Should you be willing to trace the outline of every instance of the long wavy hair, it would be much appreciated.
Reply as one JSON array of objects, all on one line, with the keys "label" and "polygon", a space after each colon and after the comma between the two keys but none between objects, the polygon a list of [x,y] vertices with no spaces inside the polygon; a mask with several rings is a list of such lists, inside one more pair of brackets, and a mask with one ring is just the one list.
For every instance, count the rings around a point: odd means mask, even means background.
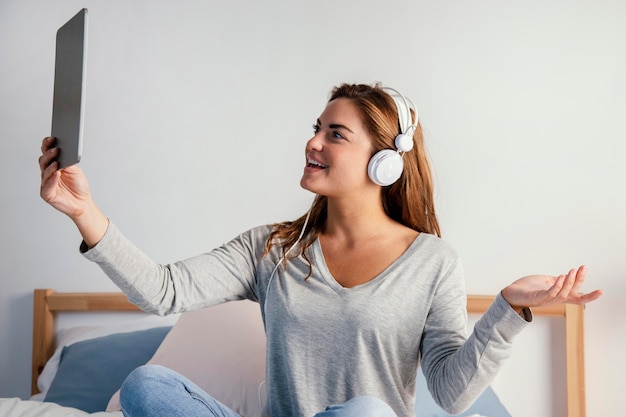
[{"label": "long wavy hair", "polygon": [[[401,177],[393,184],[382,188],[382,197],[384,210],[389,217],[402,224],[419,232],[432,234],[440,237],[441,233],[434,206],[432,173],[425,149],[422,127],[419,121],[413,136],[414,146],[412,150],[403,154],[404,167]],[[351,100],[357,108],[372,140],[373,149],[372,156],[377,152],[384,149],[395,149],[394,139],[400,132],[399,118],[394,99],[385,92],[380,84],[371,85],[361,84],[342,84],[332,90],[329,102],[339,98],[346,98]],[[306,213],[297,219],[274,224],[273,229],[267,241],[264,256],[268,254],[275,243],[282,248],[282,261],[302,255],[309,264],[309,277],[311,272],[311,263],[306,250],[315,240],[323,229],[327,216],[327,197],[317,194],[310,210],[308,223]],[[299,250],[291,252],[292,247],[297,244]],[[411,111],[413,118],[416,115]]]}]

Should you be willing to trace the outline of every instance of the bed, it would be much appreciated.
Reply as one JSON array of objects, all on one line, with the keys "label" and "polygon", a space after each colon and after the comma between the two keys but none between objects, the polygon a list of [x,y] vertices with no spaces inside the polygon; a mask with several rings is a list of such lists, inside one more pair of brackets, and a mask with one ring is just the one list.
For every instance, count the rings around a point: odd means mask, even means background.
[{"label": "bed", "polygon": [[[260,417],[263,404],[264,357],[265,353],[263,328],[257,304],[247,301],[239,301],[184,314],[167,322],[155,317],[144,317],[130,325],[116,326],[81,327],[56,335],[58,313],[140,312],[122,293],[65,293],[47,289],[36,289],[34,293],[34,308],[31,391],[34,396],[32,400],[0,399],[0,415],[27,417],[34,416],[57,417],[99,416],[120,417],[118,392],[111,394],[130,369],[144,363],[156,363],[176,369],[246,417]],[[567,411],[567,417],[585,417],[584,355],[583,330],[584,306],[556,305],[532,309],[536,316],[562,317],[565,328]],[[493,391],[489,387],[472,407],[460,416],[480,416],[495,417],[510,416]],[[421,409],[416,409],[417,417],[436,417],[448,415],[436,406],[426,391],[423,375],[419,376],[416,396]],[[493,301],[493,296],[469,295],[467,304],[468,314],[483,314]],[[205,334],[221,331],[223,343],[219,346],[207,340],[201,340]],[[110,392],[91,394],[85,386],[94,384],[94,391],[101,391],[100,386],[108,383]],[[210,331],[198,332],[198,323],[214,327]],[[106,359],[115,349],[121,349],[125,354]],[[199,343],[186,343],[192,333]],[[112,369],[119,372],[116,378],[108,379]],[[91,409],[96,397],[101,404]],[[138,357],[129,358],[128,352],[137,353]],[[198,356],[202,358],[202,370],[198,366]],[[78,391],[83,398],[75,403]],[[71,401],[62,396],[71,393]],[[128,363],[111,363],[122,359]],[[70,381],[65,387],[61,380]],[[137,347],[151,345],[144,350]],[[101,367],[93,372],[90,367]],[[81,405],[80,401],[87,402],[88,406]]]}]

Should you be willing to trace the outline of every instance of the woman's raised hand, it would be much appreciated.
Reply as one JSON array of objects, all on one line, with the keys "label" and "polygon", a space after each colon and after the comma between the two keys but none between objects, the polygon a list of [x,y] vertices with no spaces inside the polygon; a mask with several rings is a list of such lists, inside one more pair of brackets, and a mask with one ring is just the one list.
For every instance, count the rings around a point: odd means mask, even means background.
[{"label": "woman's raised hand", "polygon": [[585,304],[599,298],[602,294],[602,290],[597,290],[587,293],[581,293],[580,290],[586,275],[586,266],[580,266],[579,268],[570,270],[567,274],[557,276],[541,275],[530,275],[517,280],[503,290],[502,294],[512,307],[518,311],[525,307],[535,307],[550,304],[558,303]]},{"label": "woman's raised hand", "polygon": [[59,149],[54,146],[55,139],[51,137],[47,137],[42,142],[41,150],[42,154],[39,159],[39,163],[41,171],[41,182],[40,195],[42,199],[58,210],[72,218],[78,217],[84,213],[89,200],[91,199],[87,181],[82,171],[78,165],[74,165],[61,170],[58,169],[58,164],[55,159],[58,155]]},{"label": "woman's raised hand", "polygon": [[80,167],[75,165],[59,170],[56,160],[60,149],[54,147],[55,139],[47,136],[42,142],[41,149],[42,154],[39,158],[39,164],[41,172],[41,178],[40,197],[49,204],[72,219],[77,226],[83,238],[89,247],[94,246],[103,236],[108,226],[108,220],[92,200],[87,180]]}]

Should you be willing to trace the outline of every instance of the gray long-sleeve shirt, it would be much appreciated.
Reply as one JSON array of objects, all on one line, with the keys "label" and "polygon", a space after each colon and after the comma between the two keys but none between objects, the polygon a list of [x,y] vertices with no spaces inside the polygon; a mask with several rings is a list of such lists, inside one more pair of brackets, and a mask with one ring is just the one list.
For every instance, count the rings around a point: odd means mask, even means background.
[{"label": "gray long-sleeve shirt", "polygon": [[443,240],[422,232],[402,256],[371,281],[353,288],[343,288],[332,276],[327,267],[318,240],[308,249],[312,265],[312,274],[306,279],[310,265],[301,257],[287,261],[286,268],[276,266],[282,256],[276,245],[268,255],[261,257],[272,227],[263,226],[252,229],[210,252],[169,265],[155,263],[133,245],[111,224],[102,240],[93,248],[85,252],[86,257],[98,263],[108,276],[142,309],[161,315],[200,308],[232,300],[247,299],[259,302],[267,334],[267,381],[269,410],[274,417],[310,417],[332,404],[342,403],[355,396],[364,395],[377,397],[387,402],[400,417],[413,416],[416,374],[420,362],[433,397],[447,411],[454,414],[465,410],[489,384],[509,354],[512,340],[527,324],[500,295],[476,325],[472,334],[466,338],[466,296],[461,265],[455,252]]}]

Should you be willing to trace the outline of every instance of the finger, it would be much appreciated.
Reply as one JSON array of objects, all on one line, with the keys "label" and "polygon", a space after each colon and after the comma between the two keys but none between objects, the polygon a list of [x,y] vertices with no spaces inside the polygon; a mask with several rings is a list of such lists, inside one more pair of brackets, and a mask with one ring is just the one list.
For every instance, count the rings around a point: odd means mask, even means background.
[{"label": "finger", "polygon": [[583,280],[584,282],[585,276],[586,278],[587,269],[585,265],[581,265],[577,270],[577,279],[579,280]]},{"label": "finger", "polygon": [[53,161],[47,167],[46,166],[42,172],[42,185],[46,182],[47,182],[49,178],[53,176],[58,169],[58,163],[57,161]]},{"label": "finger", "polygon": [[576,281],[576,274],[577,270],[571,268],[567,275],[563,275],[563,284],[558,292],[551,301],[553,302],[560,303],[564,303],[573,298],[575,298],[578,293],[572,293],[572,289]]},{"label": "finger", "polygon": [[40,195],[45,201],[49,201],[52,197],[50,194],[55,187],[55,183],[58,179],[58,164],[55,160],[47,167],[42,171],[42,178],[40,190]]},{"label": "finger", "polygon": [[564,301],[569,298],[576,281],[577,275],[577,269],[571,269],[565,277],[561,288],[559,292],[556,297],[560,301]]},{"label": "finger", "polygon": [[578,296],[567,301],[567,303],[572,304],[583,304],[583,305],[596,300],[602,296],[604,291],[600,290],[595,290],[591,292],[586,294],[579,294]]},{"label": "finger", "polygon": [[50,148],[52,149],[48,149],[39,157],[39,161],[40,169],[42,172],[51,165],[51,164],[58,155],[59,149],[57,148]]},{"label": "finger", "polygon": [[580,293],[580,289],[585,280],[586,276],[586,267],[583,265],[578,268],[578,269],[576,273],[576,276],[574,285],[571,291],[572,294],[576,294]]},{"label": "finger", "polygon": [[559,275],[554,281],[554,282],[550,288],[546,291],[547,295],[546,299],[547,298],[546,302],[552,301],[556,298],[557,298],[560,292],[563,287],[566,278],[565,275]]},{"label": "finger", "polygon": [[55,142],[55,138],[53,137],[47,137],[42,140],[41,150],[42,154],[44,153],[53,146]]},{"label": "finger", "polygon": [[601,297],[603,295],[603,291],[601,290],[595,290],[591,292],[586,294],[584,294],[581,298],[582,302],[586,304],[586,303],[594,301]]},{"label": "finger", "polygon": [[553,277],[554,281],[553,281],[551,286],[544,291],[544,295],[542,296],[542,300],[540,304],[550,304],[558,302],[558,298],[565,283],[566,275],[560,275],[557,277]]}]

